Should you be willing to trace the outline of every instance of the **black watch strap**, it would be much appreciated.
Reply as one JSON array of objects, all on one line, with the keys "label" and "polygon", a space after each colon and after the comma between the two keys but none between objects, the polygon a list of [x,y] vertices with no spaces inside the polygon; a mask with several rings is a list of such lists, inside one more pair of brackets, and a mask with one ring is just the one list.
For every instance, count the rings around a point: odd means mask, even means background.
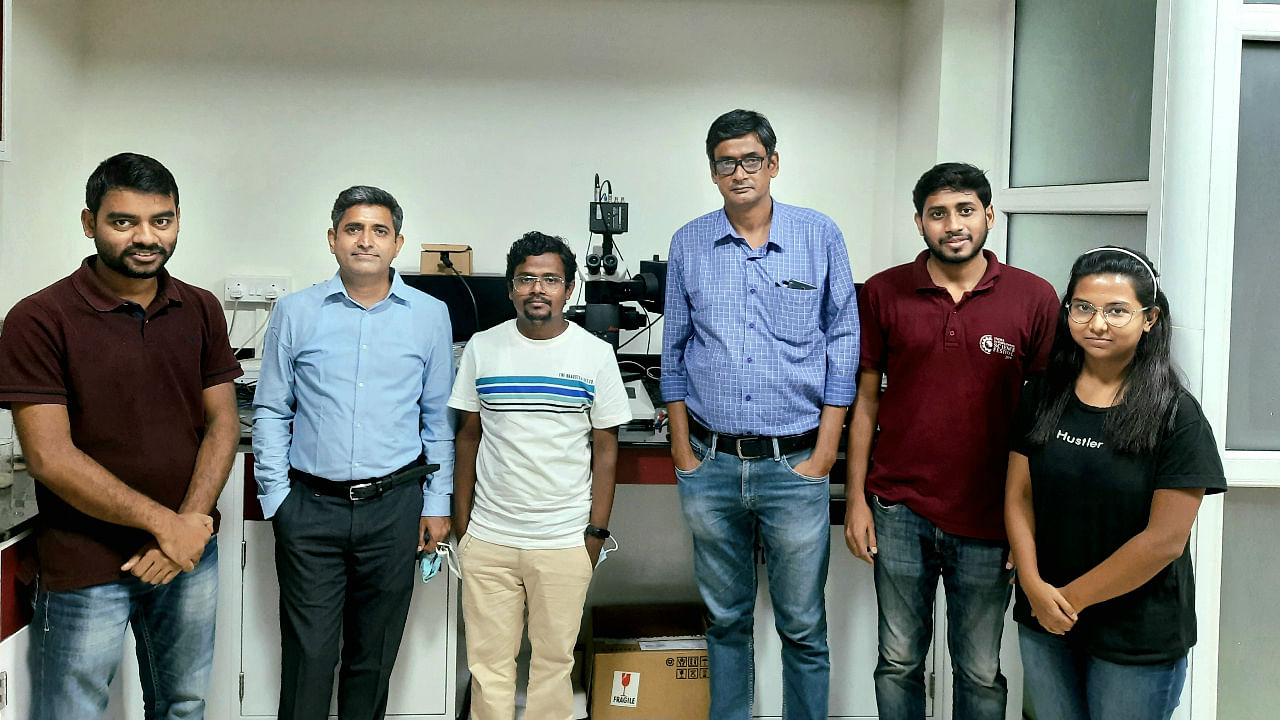
[{"label": "black watch strap", "polygon": [[584,530],[584,534],[601,539],[608,539],[611,534],[609,530],[605,528],[596,527],[596,526],[588,524]]}]

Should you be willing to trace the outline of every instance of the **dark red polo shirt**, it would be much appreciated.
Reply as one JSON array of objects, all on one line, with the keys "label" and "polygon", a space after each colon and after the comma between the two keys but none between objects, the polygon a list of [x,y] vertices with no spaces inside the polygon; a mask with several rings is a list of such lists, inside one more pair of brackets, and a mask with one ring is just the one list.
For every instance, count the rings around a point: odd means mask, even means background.
[{"label": "dark red polo shirt", "polygon": [[[91,267],[97,257],[90,257],[71,275],[19,302],[7,315],[0,339],[0,405],[8,407],[14,402],[67,405],[73,443],[131,487],[176,511],[186,494],[205,427],[202,393],[205,388],[230,381],[243,374],[229,346],[224,315],[214,295],[161,273],[157,295],[145,312],[137,304],[124,302],[100,283]],[[42,583],[50,590],[73,589],[118,580],[122,563],[152,538],[145,532],[96,520],[76,510],[37,481],[37,499],[40,511],[36,544]]]},{"label": "dark red polo shirt", "polygon": [[1004,540],[1003,497],[1012,416],[1026,374],[1045,369],[1060,305],[1051,285],[1036,275],[999,263],[993,253],[983,250],[989,267],[977,286],[957,302],[931,279],[926,268],[927,250],[913,262],[888,269],[867,280],[859,300],[862,333],[861,368],[884,372],[888,383],[879,403],[878,426],[866,490],[892,502],[901,502],[948,533],[971,538]]}]

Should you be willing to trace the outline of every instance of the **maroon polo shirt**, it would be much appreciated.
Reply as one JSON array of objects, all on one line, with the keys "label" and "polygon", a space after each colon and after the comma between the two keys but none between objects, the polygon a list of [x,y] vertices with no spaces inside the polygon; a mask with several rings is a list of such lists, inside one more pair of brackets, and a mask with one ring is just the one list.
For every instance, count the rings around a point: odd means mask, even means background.
[{"label": "maroon polo shirt", "polygon": [[[206,388],[233,380],[243,373],[229,346],[224,314],[211,293],[182,282],[161,271],[157,295],[145,312],[139,305],[121,300],[100,283],[92,268],[98,258],[90,257],[71,275],[19,302],[7,315],[0,339],[0,406],[22,403],[67,405],[73,444],[131,487],[176,511],[187,492],[205,427],[202,393]],[[36,548],[43,585],[50,590],[76,589],[122,578],[120,565],[152,537],[145,532],[94,519],[68,505],[41,483],[36,484],[39,512]]]},{"label": "maroon polo shirt", "polygon": [[957,303],[928,276],[926,250],[913,262],[888,269],[867,280],[859,300],[861,324],[861,368],[883,372],[888,383],[879,403],[877,436],[866,483],[867,491],[888,501],[903,503],[947,533],[977,539],[1004,540],[1003,497],[1012,417],[1025,376],[1045,368],[1053,339],[1059,302],[1051,285],[1036,275],[999,263],[993,253],[983,250],[989,266],[979,283]]}]

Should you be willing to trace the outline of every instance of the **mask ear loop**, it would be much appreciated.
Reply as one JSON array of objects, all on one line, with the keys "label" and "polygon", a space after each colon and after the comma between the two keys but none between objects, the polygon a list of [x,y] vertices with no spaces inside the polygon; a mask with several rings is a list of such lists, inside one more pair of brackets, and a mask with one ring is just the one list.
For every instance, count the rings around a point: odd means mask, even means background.
[{"label": "mask ear loop", "polygon": [[437,554],[446,562],[451,573],[461,581],[462,573],[456,553],[452,545],[446,542],[437,542]]},{"label": "mask ear loop", "polygon": [[595,566],[597,568],[604,563],[610,553],[616,551],[621,547],[615,535],[610,535],[606,542],[612,542],[612,547],[603,547]]}]

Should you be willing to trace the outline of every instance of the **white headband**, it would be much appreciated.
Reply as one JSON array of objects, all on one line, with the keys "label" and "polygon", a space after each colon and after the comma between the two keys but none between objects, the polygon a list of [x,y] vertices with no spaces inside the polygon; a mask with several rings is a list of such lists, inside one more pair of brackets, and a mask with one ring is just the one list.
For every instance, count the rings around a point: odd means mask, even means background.
[{"label": "white headband", "polygon": [[1106,251],[1113,251],[1128,255],[1136,260],[1148,271],[1152,278],[1155,292],[1158,292],[1159,288],[1155,273],[1150,265],[1135,253],[1127,249],[1119,247],[1099,247],[1089,250],[1083,254],[1086,255]]}]

